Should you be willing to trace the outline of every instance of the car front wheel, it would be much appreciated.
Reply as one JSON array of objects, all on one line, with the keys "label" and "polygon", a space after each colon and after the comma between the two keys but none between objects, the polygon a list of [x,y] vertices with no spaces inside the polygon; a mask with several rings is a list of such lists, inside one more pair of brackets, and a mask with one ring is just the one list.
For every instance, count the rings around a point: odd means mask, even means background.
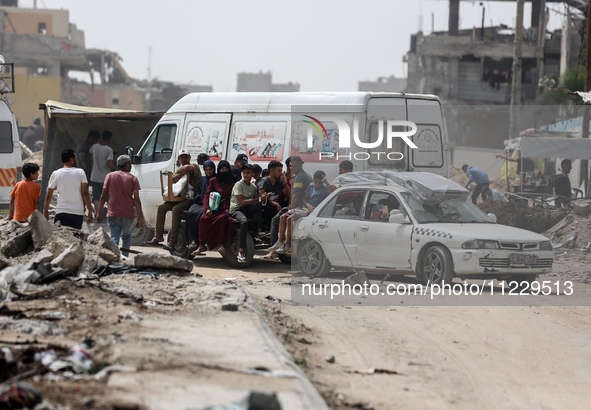
[{"label": "car front wheel", "polygon": [[326,275],[330,271],[331,267],[330,262],[328,261],[320,244],[314,241],[310,240],[299,246],[298,253],[298,264],[304,275],[311,277],[317,277]]},{"label": "car front wheel", "polygon": [[444,281],[449,283],[453,280],[454,274],[452,258],[449,252],[445,247],[436,245],[426,250],[421,261],[422,282],[432,284],[440,284]]}]

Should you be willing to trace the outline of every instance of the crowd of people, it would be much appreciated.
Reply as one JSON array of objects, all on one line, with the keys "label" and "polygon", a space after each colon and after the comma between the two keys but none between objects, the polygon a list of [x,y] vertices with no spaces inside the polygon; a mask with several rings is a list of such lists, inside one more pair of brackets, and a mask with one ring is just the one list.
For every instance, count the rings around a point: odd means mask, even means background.
[{"label": "crowd of people", "polygon": [[[270,246],[264,259],[277,259],[281,253],[291,253],[291,229],[295,221],[309,214],[337,187],[330,184],[324,172],[318,169],[312,176],[303,169],[304,162],[300,156],[288,157],[284,164],[275,160],[270,161],[265,170],[256,164],[249,164],[247,155],[239,154],[232,165],[223,159],[217,165],[205,154],[198,154],[197,163],[191,163],[191,155],[187,149],[181,149],[178,158],[178,168],[172,178],[173,184],[183,180],[186,186],[179,201],[164,202],[158,206],[154,238],[147,244],[160,246],[169,251],[176,247],[183,215],[186,210],[186,236],[189,249],[195,257],[215,249],[224,256],[226,252],[225,245],[234,235],[233,220],[239,222],[239,245],[238,262],[245,262],[249,220],[255,220],[257,240],[269,240]],[[92,223],[94,214],[98,223],[103,221],[103,209],[107,203],[106,217],[111,237],[116,244],[122,241],[122,253],[127,256],[131,245],[131,233],[135,216],[139,227],[143,224],[142,205],[139,197],[140,185],[138,179],[131,174],[132,162],[128,155],[120,155],[115,161],[113,149],[109,145],[112,138],[112,132],[91,131],[75,150],[66,148],[61,155],[63,166],[51,174],[43,207],[44,216],[49,219],[49,208],[54,192],[58,192],[55,222],[81,230],[86,209],[87,223]],[[23,167],[24,180],[16,184],[11,195],[9,218],[24,223],[34,210],[40,208],[40,185],[34,181],[39,177],[39,165],[27,162]],[[473,182],[477,183],[471,198],[475,204],[478,197],[500,201],[506,200],[502,193],[489,187],[489,178],[480,168],[464,165],[462,169],[470,177],[466,188]],[[571,168],[571,160],[563,160],[556,179],[556,193],[564,198],[570,197],[570,182],[567,178]],[[172,222],[167,240],[164,244],[164,229],[166,214],[172,212]],[[339,163],[339,174],[350,172],[354,169],[350,160]],[[384,214],[378,208],[376,218]],[[384,203],[382,207],[397,206]]]},{"label": "crowd of people", "polygon": [[[297,155],[287,159],[285,165],[275,159],[269,162],[265,170],[257,164],[249,164],[247,155],[239,154],[232,165],[223,159],[217,165],[205,154],[199,154],[197,164],[191,164],[191,157],[187,149],[182,149],[179,153],[178,160],[180,166],[171,179],[175,184],[186,174],[190,195],[184,201],[164,202],[158,207],[155,236],[148,245],[162,245],[165,250],[173,250],[176,245],[183,211],[187,211],[186,220],[186,236],[189,250],[194,256],[203,255],[210,250],[216,249],[223,257],[226,253],[225,244],[233,238],[234,233],[233,220],[239,223],[239,251],[237,257],[238,262],[245,262],[249,221],[254,219],[257,239],[264,240],[269,238],[272,245],[265,259],[277,259],[279,253],[291,252],[289,241],[292,224],[298,219],[308,214],[329,194],[332,189],[323,171],[316,171],[313,179],[303,168],[304,161]],[[172,211],[172,222],[167,242],[164,243],[164,221],[168,211]],[[351,161],[343,161],[340,165],[340,172],[350,172],[353,168]]]}]

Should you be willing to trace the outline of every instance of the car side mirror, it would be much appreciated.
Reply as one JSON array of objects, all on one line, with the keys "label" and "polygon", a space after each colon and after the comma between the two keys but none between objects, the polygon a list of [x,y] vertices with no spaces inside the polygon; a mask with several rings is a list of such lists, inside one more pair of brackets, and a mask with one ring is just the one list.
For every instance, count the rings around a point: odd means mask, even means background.
[{"label": "car side mirror", "polygon": [[409,219],[399,210],[393,210],[390,212],[389,223],[394,223],[401,224],[410,223]]},{"label": "car side mirror", "polygon": [[497,222],[497,218],[495,214],[491,213],[488,213],[487,216],[495,223]]}]

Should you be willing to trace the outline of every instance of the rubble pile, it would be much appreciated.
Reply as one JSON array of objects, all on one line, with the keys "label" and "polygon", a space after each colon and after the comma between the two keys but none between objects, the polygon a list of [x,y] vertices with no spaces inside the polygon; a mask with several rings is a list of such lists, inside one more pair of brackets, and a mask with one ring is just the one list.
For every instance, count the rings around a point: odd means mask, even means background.
[{"label": "rubble pile", "polygon": [[498,218],[496,223],[529,230],[538,233],[542,233],[548,230],[565,217],[567,211],[563,210],[555,210],[545,209],[538,207],[530,207],[526,204],[517,202],[492,202],[480,203],[477,205],[486,213],[492,213]]},{"label": "rubble pile", "polygon": [[[581,214],[580,208],[575,204],[575,211],[569,214],[545,232],[544,235],[548,237],[555,248],[559,248],[586,249],[585,252],[589,251],[591,240],[591,220],[586,213]],[[576,201],[578,203],[585,201]]]}]

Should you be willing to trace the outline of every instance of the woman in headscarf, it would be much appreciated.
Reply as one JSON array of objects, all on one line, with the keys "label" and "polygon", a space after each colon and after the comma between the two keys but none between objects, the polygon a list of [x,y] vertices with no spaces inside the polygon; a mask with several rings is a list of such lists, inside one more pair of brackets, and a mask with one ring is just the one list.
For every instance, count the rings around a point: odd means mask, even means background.
[{"label": "woman in headscarf", "polygon": [[[198,250],[199,234],[199,225],[200,219],[204,212],[204,195],[209,185],[209,181],[215,176],[215,165],[213,161],[207,160],[203,165],[204,175],[201,179],[193,194],[194,202],[189,209],[186,220],[187,236],[189,243],[188,249],[192,252]],[[200,254],[197,251],[196,254]]]},{"label": "woman in headscarf", "polygon": [[[226,250],[224,244],[233,238],[234,233],[233,230],[232,220],[229,213],[231,193],[236,179],[232,171],[228,161],[220,161],[218,165],[218,171],[215,177],[210,178],[209,185],[203,197],[204,214],[201,217],[199,225],[199,247],[198,251],[201,253],[206,251],[205,244],[211,250],[219,246],[218,252],[225,257]],[[213,211],[209,206],[209,198],[211,192],[218,192],[221,197],[220,203],[217,211]]]}]

